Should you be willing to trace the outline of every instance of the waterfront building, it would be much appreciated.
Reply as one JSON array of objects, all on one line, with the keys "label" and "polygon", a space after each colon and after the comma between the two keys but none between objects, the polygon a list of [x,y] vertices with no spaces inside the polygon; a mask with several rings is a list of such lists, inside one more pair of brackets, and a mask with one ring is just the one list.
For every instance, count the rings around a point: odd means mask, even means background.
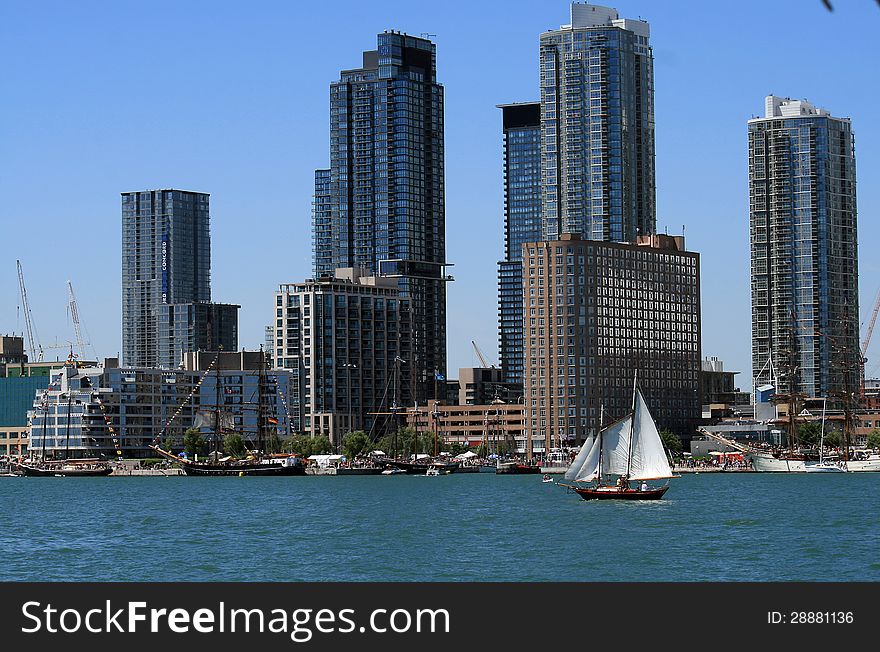
[{"label": "waterfront building", "polygon": [[701,360],[700,387],[701,405],[705,406],[716,405],[733,405],[750,403],[750,395],[746,392],[741,392],[736,385],[735,376],[741,372],[725,371],[723,361],[716,357],[708,357]]},{"label": "waterfront building", "polygon": [[672,430],[687,439],[700,418],[699,375],[701,368],[699,254],[685,250],[683,237],[662,235],[643,236],[634,244],[588,241],[572,234],[564,234],[561,240],[526,243],[523,253],[525,353],[524,400],[528,412],[525,424],[532,453],[569,443],[579,442],[598,428],[602,408],[606,425],[630,412],[634,374],[638,372],[638,382],[658,427]]},{"label": "waterfront building", "polygon": [[371,275],[363,268],[336,269],[334,275],[281,286],[275,294],[275,366],[291,371],[293,381],[290,409],[295,431],[313,435],[327,435],[337,447],[344,434],[352,430],[372,430],[380,413],[388,413],[395,399],[398,406],[413,406],[413,321],[411,300],[400,296],[397,279]]},{"label": "waterfront building", "polygon": [[155,367],[159,366],[160,348],[159,316],[161,304],[210,303],[210,261],[209,194],[170,189],[147,191],[122,193],[122,342],[124,363],[134,367]]},{"label": "waterfront building", "polygon": [[[48,377],[36,375],[32,377],[26,376],[0,377],[0,456],[26,454],[28,445],[28,411],[32,408],[34,392],[45,389],[48,385]],[[17,366],[10,369],[19,369]]]},{"label": "waterfront building", "polygon": [[212,303],[175,303],[173,304],[159,304],[158,309],[158,367],[170,369],[180,365],[183,355],[188,352],[200,351],[225,351],[232,352],[238,350],[238,315],[239,305]]},{"label": "waterfront building", "polygon": [[[200,411],[229,413],[221,422],[231,432],[239,432],[247,442],[256,442],[259,394],[263,393],[264,415],[280,440],[291,433],[284,397],[290,392],[290,373],[278,370],[266,370],[264,385],[260,390],[260,352],[200,352],[185,354],[183,367],[172,370],[120,367],[114,358],[105,359],[103,365],[88,367],[71,363],[52,373],[48,387],[31,394],[30,427],[30,450],[35,455],[49,457],[116,457],[119,450],[125,458],[155,456],[149,445],[171,441],[173,450],[182,450],[185,431],[198,425],[196,415]],[[204,437],[213,445],[213,436],[208,428],[201,427]]]},{"label": "waterfront building", "polygon": [[24,341],[22,336],[14,336],[4,335],[0,337],[0,377],[6,376],[6,369],[7,365],[21,365],[28,362],[28,358],[24,351]]},{"label": "waterfront building", "polygon": [[504,140],[504,259],[498,263],[499,354],[504,383],[522,383],[523,358],[522,297],[522,244],[542,239],[541,198],[541,137],[540,102],[501,105]]},{"label": "waterfront building", "polygon": [[459,388],[456,403],[460,405],[475,405],[488,404],[495,400],[501,400],[505,402],[514,402],[522,396],[522,386],[519,382],[511,383],[505,383],[503,370],[493,366],[489,367],[459,368]]},{"label": "waterfront building", "polygon": [[445,405],[438,401],[429,400],[427,405],[408,410],[406,414],[406,425],[420,432],[436,432],[448,448],[452,443],[472,447],[484,444],[493,452],[524,452],[525,440],[523,424],[523,405],[518,403],[494,403],[479,405]]},{"label": "waterfront building", "polygon": [[752,363],[755,386],[767,383],[775,386],[781,394],[798,393],[813,397],[850,395],[858,389],[860,369],[856,189],[854,142],[850,119],[838,118],[808,102],[769,95],[765,100],[764,117],[748,120],[752,315]]},{"label": "waterfront building", "polygon": [[400,296],[412,300],[413,342],[412,366],[415,370],[416,397],[422,401],[432,395],[436,375],[446,376],[446,283],[445,266],[444,110],[442,86],[436,80],[436,45],[429,40],[392,31],[379,34],[377,50],[364,52],[361,67],[342,71],[339,80],[330,85],[330,168],[316,171],[313,216],[313,257],[315,278],[333,274],[336,268],[363,267],[371,274],[398,277]]},{"label": "waterfront building", "polygon": [[650,27],[646,21],[620,18],[613,8],[572,2],[570,24],[540,35],[541,168],[543,239],[557,239],[563,233],[579,234],[586,239],[633,243],[638,235],[653,234],[656,230],[653,55],[650,43]]}]

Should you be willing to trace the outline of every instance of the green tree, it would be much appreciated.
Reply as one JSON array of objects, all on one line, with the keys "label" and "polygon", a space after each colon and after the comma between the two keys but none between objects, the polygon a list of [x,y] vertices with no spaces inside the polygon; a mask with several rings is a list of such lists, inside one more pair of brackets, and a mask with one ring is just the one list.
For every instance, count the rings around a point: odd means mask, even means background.
[{"label": "green tree", "polygon": [[449,447],[449,451],[453,456],[457,456],[466,452],[469,450],[467,446],[454,442]]},{"label": "green tree", "polygon": [[206,446],[206,442],[199,429],[191,428],[185,432],[183,444],[184,446],[184,450],[190,457],[203,452]]},{"label": "green tree", "polygon": [[474,452],[477,456],[481,458],[485,458],[488,454],[488,448],[485,444],[481,443],[481,444],[477,446],[474,450]]},{"label": "green tree", "polygon": [[659,432],[664,448],[666,449],[674,456],[680,455],[683,449],[683,445],[679,436],[669,430],[665,429]]},{"label": "green tree", "polygon": [[868,447],[873,448],[880,448],[880,429],[875,428],[870,431],[867,437],[867,443]]},{"label": "green tree", "polygon": [[165,439],[163,445],[164,450],[169,452],[173,452],[174,440],[173,436],[169,435]]},{"label": "green tree", "polygon": [[311,438],[301,435],[295,435],[282,441],[282,449],[284,452],[297,454],[306,457],[312,454]]},{"label": "green tree", "polygon": [[802,445],[809,446],[818,446],[821,433],[821,424],[818,422],[812,421],[800,424],[797,431],[799,441]]},{"label": "green tree", "polygon": [[320,435],[313,437],[310,443],[310,455],[315,454],[320,455],[325,454],[329,454],[333,451],[333,447],[329,439],[326,435]]},{"label": "green tree", "polygon": [[244,441],[239,433],[228,433],[223,440],[223,449],[226,454],[236,457],[243,457],[246,452]]},{"label": "green tree", "polygon": [[824,436],[824,446],[834,448],[839,447],[842,443],[842,435],[840,431],[836,429],[828,429],[826,426],[826,430]]},{"label": "green tree", "polygon": [[350,461],[360,455],[367,455],[370,451],[371,441],[364,431],[355,431],[347,433],[343,438],[342,443],[342,452]]}]

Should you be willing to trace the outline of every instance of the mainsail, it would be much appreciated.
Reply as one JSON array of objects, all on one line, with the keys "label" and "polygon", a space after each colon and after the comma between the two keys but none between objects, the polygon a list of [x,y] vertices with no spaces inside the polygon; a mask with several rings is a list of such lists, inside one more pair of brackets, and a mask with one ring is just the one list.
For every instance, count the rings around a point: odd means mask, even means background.
[{"label": "mainsail", "polygon": [[673,476],[658,430],[640,390],[636,390],[636,402],[632,432],[631,461],[629,475],[630,480],[670,478]]},{"label": "mainsail", "polygon": [[594,439],[591,447],[581,467],[578,471],[575,480],[587,482],[595,480],[600,474],[599,467],[601,459],[601,475],[621,475],[626,473],[629,436],[632,429],[632,419],[631,415],[612,424],[601,431],[600,435]]}]

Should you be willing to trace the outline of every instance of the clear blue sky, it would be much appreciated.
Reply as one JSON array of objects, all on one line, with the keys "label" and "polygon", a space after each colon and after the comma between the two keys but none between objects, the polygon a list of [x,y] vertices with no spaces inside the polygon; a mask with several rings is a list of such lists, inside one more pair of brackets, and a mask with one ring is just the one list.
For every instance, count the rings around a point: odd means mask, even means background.
[{"label": "clear blue sky", "polygon": [[[240,345],[256,349],[273,314],[273,293],[279,283],[303,280],[310,272],[310,209],[313,169],[328,165],[328,86],[341,69],[359,66],[362,51],[376,47],[376,33],[389,29],[436,35],[439,80],[446,86],[447,253],[456,282],[449,286],[449,371],[475,364],[471,338],[497,362],[496,263],[503,253],[500,103],[538,99],[538,35],[569,21],[568,1],[324,2],[7,2],[0,4],[0,244],[4,253],[0,281],[0,333],[22,332],[15,259],[22,259],[35,323],[43,344],[74,339],[66,308],[66,280],[73,280],[84,324],[99,355],[114,355],[121,349],[120,191],[173,187],[211,193],[214,300],[241,304]],[[739,370],[742,389],[750,387],[750,324],[746,120],[762,111],[767,93],[807,99],[853,121],[857,155],[862,315],[868,316],[880,283],[880,267],[870,245],[878,240],[880,141],[877,43],[880,11],[872,0],[835,0],[832,14],[817,0],[715,2],[623,0],[614,4],[623,17],[642,17],[651,23],[655,63],[658,226],[678,233],[685,224],[688,247],[702,254],[703,354],[720,356],[729,369]],[[880,333],[867,365],[869,374],[880,369]]]}]

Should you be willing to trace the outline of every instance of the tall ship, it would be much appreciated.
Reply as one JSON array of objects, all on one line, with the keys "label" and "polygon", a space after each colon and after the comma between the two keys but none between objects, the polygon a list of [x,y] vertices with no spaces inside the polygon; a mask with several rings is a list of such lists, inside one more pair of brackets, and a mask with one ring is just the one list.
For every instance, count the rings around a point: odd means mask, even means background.
[{"label": "tall ship", "polygon": [[576,485],[563,485],[574,491],[584,500],[660,500],[668,489],[668,482],[661,486],[650,486],[648,482],[674,477],[658,430],[638,385],[634,381],[632,410],[626,416],[599,430],[596,436],[586,441],[566,473],[564,478],[575,481]]},{"label": "tall ship", "polygon": [[234,431],[234,423],[231,413],[223,409],[219,368],[217,364],[219,357],[214,360],[205,373],[206,377],[214,367],[215,375],[215,402],[211,410],[202,410],[197,413],[194,427],[199,428],[209,428],[209,441],[212,447],[207,460],[190,459],[176,455],[159,444],[164,431],[159,433],[150,448],[163,458],[179,463],[185,474],[195,476],[306,476],[306,466],[301,458],[291,454],[283,454],[268,450],[277,438],[270,435],[274,419],[267,414],[266,398],[266,361],[261,347],[261,359],[259,371],[256,436],[253,449],[243,458],[222,454],[223,436]]}]

